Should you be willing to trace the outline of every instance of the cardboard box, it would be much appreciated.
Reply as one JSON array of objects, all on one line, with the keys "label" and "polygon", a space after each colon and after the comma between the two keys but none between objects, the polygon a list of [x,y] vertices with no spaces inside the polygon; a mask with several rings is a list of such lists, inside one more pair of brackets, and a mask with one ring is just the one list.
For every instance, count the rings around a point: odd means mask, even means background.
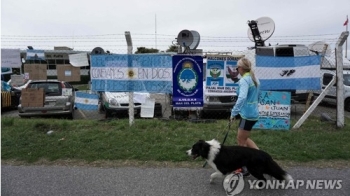
[{"label": "cardboard box", "polygon": [[75,81],[80,81],[81,77],[80,76],[80,67],[73,67],[72,65],[68,64],[66,65],[58,65],[56,66],[57,70],[57,79],[60,81],[72,82]]},{"label": "cardboard box", "polygon": [[46,80],[47,78],[47,65],[45,64],[24,64],[24,73],[28,73],[29,75],[29,79],[32,80]]},{"label": "cardboard box", "polygon": [[37,89],[27,88],[29,89],[22,89],[21,94],[21,103],[22,107],[44,107],[45,99],[45,93],[43,88]]}]

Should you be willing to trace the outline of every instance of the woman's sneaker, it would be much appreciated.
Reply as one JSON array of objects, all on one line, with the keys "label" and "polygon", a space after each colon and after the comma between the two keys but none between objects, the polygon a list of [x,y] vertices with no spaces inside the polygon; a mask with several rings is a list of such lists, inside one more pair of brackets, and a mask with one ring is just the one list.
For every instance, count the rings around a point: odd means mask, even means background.
[{"label": "woman's sneaker", "polygon": [[238,169],[233,172],[235,174],[240,173],[245,177],[251,176],[250,175],[250,174],[246,167],[245,166],[243,167]]},{"label": "woman's sneaker", "polygon": [[242,168],[242,173],[244,177],[247,177],[251,175],[247,168],[244,166]]}]

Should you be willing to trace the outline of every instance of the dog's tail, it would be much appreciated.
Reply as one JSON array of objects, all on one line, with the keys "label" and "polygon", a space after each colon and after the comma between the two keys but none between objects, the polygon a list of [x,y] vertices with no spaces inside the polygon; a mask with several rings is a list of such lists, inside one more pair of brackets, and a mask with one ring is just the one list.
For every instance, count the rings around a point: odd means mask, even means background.
[{"label": "dog's tail", "polygon": [[292,176],[282,169],[274,160],[270,159],[268,166],[269,164],[268,168],[269,166],[270,175],[279,180],[284,180],[288,182],[293,180]]}]

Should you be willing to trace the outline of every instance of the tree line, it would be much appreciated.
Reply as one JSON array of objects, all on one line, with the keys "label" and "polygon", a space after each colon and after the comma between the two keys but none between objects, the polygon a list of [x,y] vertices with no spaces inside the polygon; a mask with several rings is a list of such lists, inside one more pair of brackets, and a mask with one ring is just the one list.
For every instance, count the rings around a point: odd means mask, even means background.
[{"label": "tree line", "polygon": [[[142,47],[138,47],[136,52],[135,53],[135,54],[150,53],[159,53],[159,50],[158,49],[150,48]],[[173,44],[174,45],[170,45],[168,49],[167,48],[166,52],[176,52],[177,54],[178,50],[178,46]]]}]

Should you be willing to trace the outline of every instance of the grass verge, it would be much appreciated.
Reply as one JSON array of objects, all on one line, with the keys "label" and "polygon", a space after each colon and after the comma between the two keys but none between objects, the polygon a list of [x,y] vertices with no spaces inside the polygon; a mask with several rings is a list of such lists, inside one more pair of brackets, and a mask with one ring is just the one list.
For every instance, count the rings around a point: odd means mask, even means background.
[{"label": "grass verge", "polygon": [[[79,160],[86,163],[129,162],[139,163],[152,162],[159,162],[176,164],[190,161],[185,152],[199,139],[209,140],[215,138],[221,142],[227,130],[227,120],[219,120],[215,123],[194,123],[183,121],[169,121],[136,119],[134,126],[130,127],[128,119],[107,121],[87,120],[76,120],[72,121],[59,119],[29,119],[7,118],[3,117],[1,123],[1,157],[4,162],[18,161],[25,163],[34,163],[44,160],[49,162],[56,161]],[[296,130],[284,131],[272,131],[254,130],[251,137],[261,149],[269,153],[275,159],[282,162],[304,163],[335,161],[346,162],[350,161],[350,128],[337,129],[328,122],[322,122],[315,118],[308,119],[302,127]],[[236,130],[237,124],[233,124],[227,140],[225,144],[232,145],[236,144]],[[346,119],[346,124],[350,125],[350,119]],[[46,133],[52,129],[51,135]],[[194,163],[203,161],[198,159]]]}]

